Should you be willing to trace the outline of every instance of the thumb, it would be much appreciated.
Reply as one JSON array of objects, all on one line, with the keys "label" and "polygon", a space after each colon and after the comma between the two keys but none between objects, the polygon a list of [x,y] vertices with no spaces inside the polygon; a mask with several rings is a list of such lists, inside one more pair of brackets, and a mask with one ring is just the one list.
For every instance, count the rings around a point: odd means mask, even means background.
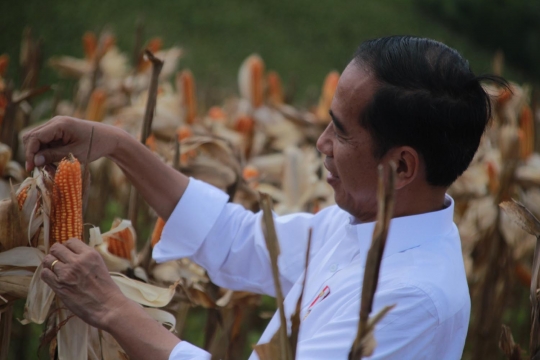
[{"label": "thumb", "polygon": [[63,146],[54,148],[44,149],[38,152],[34,156],[34,166],[43,166],[51,163],[60,161],[69,154],[69,150],[67,146]]}]

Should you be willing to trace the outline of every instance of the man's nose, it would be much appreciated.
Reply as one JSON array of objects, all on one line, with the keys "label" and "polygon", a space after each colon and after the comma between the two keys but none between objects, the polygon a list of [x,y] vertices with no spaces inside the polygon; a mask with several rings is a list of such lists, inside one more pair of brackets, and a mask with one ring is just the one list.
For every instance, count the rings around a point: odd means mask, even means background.
[{"label": "man's nose", "polygon": [[318,151],[327,156],[332,156],[332,145],[331,140],[329,136],[331,124],[330,122],[323,132],[319,137],[316,144],[316,147]]}]

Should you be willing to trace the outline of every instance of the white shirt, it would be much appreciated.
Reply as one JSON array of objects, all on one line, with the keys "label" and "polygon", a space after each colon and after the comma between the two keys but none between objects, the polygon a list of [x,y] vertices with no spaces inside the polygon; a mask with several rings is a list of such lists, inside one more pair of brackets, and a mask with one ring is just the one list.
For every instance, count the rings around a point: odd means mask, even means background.
[{"label": "white shirt", "polygon": [[[467,331],[470,312],[470,300],[462,257],[460,240],[457,228],[453,222],[453,200],[447,195],[445,209],[429,213],[392,219],[381,267],[372,315],[387,305],[398,304],[376,327],[375,336],[378,345],[371,359],[461,359]],[[288,322],[295,308],[303,277],[309,227],[313,229],[311,253],[302,307],[297,359],[346,359],[357,331],[361,291],[366,257],[371,241],[374,223],[355,224],[352,216],[335,205],[320,211],[317,215],[302,213],[275,217],[275,224],[280,244],[281,254],[278,260],[280,279],[285,296],[284,305]],[[159,263],[188,256],[205,268],[213,282],[222,287],[274,296],[274,287],[269,258],[261,228],[261,213],[255,214],[236,204],[227,203],[228,196],[219,190],[198,180],[190,179],[189,186],[165,226],[160,242],[154,247],[153,256]],[[210,354],[182,340],[170,355],[169,360],[210,359]],[[279,318],[276,312],[258,343],[267,343],[279,327]],[[249,360],[259,359],[254,352]]]}]

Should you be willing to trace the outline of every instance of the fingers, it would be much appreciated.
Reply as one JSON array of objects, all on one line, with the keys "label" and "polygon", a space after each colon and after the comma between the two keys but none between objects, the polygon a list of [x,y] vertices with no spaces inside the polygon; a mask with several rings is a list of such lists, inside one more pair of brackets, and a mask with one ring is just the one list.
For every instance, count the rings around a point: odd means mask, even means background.
[{"label": "fingers", "polygon": [[40,151],[45,146],[55,141],[61,141],[66,144],[64,128],[69,125],[65,123],[70,119],[66,117],[55,117],[45,124],[34,129],[23,136],[23,142],[25,146],[25,157],[27,170],[31,170],[36,166],[41,166],[54,161],[59,161],[64,156],[61,156],[59,151],[47,152],[43,155]]},{"label": "fingers", "polygon": [[[58,260],[57,258],[50,254],[47,254],[42,261],[43,267],[44,268],[51,269],[52,265],[54,261]],[[56,263],[55,266],[59,264],[57,263]]]},{"label": "fingers", "polygon": [[51,270],[47,268],[43,268],[41,274],[41,279],[46,283],[55,291],[58,287],[58,280],[56,276]]},{"label": "fingers", "polygon": [[72,252],[76,254],[80,254],[84,252],[92,249],[91,247],[87,245],[82,241],[78,239],[75,238],[71,238],[65,242],[64,241],[64,245],[72,251]]},{"label": "fingers", "polygon": [[58,147],[50,148],[38,151],[34,156],[33,161],[33,166],[43,166],[55,162],[61,161],[70,151],[67,146]]},{"label": "fingers", "polygon": [[51,255],[62,262],[67,264],[69,263],[73,263],[76,255],[68,248],[62,244],[58,243],[56,243],[51,246],[49,253]]}]

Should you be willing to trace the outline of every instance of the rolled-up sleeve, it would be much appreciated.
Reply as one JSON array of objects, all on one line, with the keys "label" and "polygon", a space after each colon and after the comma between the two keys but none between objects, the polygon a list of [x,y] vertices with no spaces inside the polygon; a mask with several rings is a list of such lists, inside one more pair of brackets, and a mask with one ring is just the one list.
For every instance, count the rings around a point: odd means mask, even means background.
[{"label": "rolled-up sleeve", "polygon": [[[231,289],[274,295],[274,286],[270,264],[261,225],[262,212],[255,214],[238,204],[228,203],[228,195],[216,188],[201,181],[191,178],[186,191],[166,223],[160,240],[154,248],[153,257],[158,263],[188,257],[206,269],[211,280],[217,285]],[[281,253],[278,260],[283,291],[286,294],[303,271],[305,252],[307,246],[308,230],[312,225],[313,215],[304,213],[274,217],[276,230],[280,243]]]},{"label": "rolled-up sleeve", "polygon": [[211,355],[207,352],[185,341],[180,341],[175,347],[169,356],[169,360],[211,360]]},{"label": "rolled-up sleeve", "polygon": [[[191,178],[184,194],[165,225],[160,240],[154,248],[153,253],[153,257],[158,263],[192,256],[199,248],[223,210],[228,201],[228,195],[216,188],[196,179]],[[183,239],[180,244],[179,239]]]}]

